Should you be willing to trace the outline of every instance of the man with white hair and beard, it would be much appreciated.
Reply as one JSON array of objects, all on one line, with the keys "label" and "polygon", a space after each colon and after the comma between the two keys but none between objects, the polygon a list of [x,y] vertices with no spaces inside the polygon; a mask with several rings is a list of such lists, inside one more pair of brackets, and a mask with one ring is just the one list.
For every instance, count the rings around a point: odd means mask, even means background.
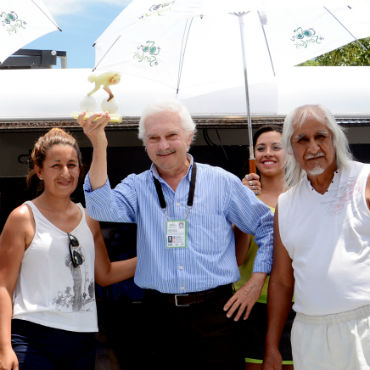
[{"label": "man with white hair and beard", "polygon": [[266,339],[266,348],[263,370],[281,370],[281,358],[278,347],[280,336],[290,309],[294,290],[294,309],[297,313],[293,326],[291,340],[295,370],[370,370],[370,171],[370,165],[353,161],[349,152],[347,139],[332,115],[320,105],[306,105],[297,108],[285,118],[283,132],[283,146],[288,154],[286,174],[287,181],[291,188],[280,196],[275,214],[274,257],[268,293],[268,329]]}]

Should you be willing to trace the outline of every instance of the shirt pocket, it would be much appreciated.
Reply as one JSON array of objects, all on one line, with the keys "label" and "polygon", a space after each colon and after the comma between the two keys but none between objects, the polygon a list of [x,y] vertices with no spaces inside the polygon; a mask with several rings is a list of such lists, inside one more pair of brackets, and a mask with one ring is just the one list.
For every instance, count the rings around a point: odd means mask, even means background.
[{"label": "shirt pocket", "polygon": [[191,212],[188,218],[189,225],[188,226],[188,235],[189,247],[197,251],[208,254],[223,253],[230,244],[232,236],[232,229],[230,224],[226,219],[224,215],[213,212],[206,213],[204,212]]}]

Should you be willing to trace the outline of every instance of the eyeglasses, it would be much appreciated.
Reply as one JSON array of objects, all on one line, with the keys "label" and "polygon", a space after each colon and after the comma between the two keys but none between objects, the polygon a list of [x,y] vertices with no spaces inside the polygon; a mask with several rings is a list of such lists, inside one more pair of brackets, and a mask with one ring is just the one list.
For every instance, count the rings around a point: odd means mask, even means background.
[{"label": "eyeglasses", "polygon": [[76,250],[74,249],[79,247],[79,242],[77,238],[73,235],[69,233],[67,233],[69,240],[69,249],[71,257],[71,260],[74,267],[77,267],[83,264],[83,258],[80,253]]}]

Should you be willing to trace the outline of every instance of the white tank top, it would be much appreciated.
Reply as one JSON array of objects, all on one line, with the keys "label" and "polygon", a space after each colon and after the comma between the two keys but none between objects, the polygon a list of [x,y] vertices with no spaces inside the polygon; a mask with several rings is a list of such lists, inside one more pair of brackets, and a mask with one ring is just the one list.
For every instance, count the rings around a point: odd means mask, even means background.
[{"label": "white tank top", "polygon": [[36,226],[35,235],[30,245],[25,252],[22,262],[19,276],[16,286],[13,299],[13,318],[25,320],[50,327],[79,332],[98,332],[97,313],[95,298],[94,268],[95,252],[93,236],[85,218],[85,212],[82,206],[78,204],[82,214],[80,224],[70,233],[78,239],[80,246],[78,250],[83,257],[83,264],[75,268],[72,264],[69,249],[69,241],[67,233],[59,229],[46,218],[31,201],[25,202],[32,210]]},{"label": "white tank top", "polygon": [[367,179],[370,173],[370,166],[357,162],[350,162],[350,166],[335,173],[333,180],[327,192],[323,194],[316,192],[311,186],[310,182],[305,178],[296,186],[280,195],[278,203],[279,223],[279,228],[281,239],[293,262],[295,282],[294,297],[295,297],[294,310],[309,315],[323,315],[348,311],[370,303],[370,211],[366,202],[365,193]]}]

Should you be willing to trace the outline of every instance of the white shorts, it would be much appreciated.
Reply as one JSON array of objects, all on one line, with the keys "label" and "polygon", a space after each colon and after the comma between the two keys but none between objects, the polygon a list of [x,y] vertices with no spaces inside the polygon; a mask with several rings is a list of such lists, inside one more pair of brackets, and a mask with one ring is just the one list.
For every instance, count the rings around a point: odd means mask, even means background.
[{"label": "white shorts", "polygon": [[341,313],[321,316],[310,316],[299,313],[297,313],[293,324],[291,336],[294,370],[370,370],[370,305]]}]

